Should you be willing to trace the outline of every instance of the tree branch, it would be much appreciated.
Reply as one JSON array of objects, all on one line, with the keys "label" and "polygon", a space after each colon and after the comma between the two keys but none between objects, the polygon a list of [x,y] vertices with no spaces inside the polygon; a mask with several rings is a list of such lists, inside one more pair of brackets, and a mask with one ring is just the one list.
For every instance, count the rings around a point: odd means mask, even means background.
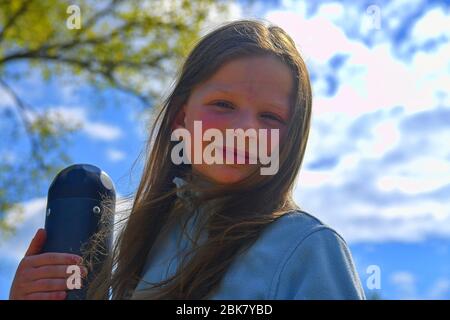
[{"label": "tree branch", "polygon": [[[70,41],[50,44],[41,46],[42,47],[32,50],[27,50],[17,51],[12,53],[5,56],[0,59],[0,65],[13,60],[27,58],[32,58],[33,56],[40,55],[50,50],[63,51],[74,48],[80,45],[97,45],[108,42],[113,38],[117,36],[122,32],[126,31],[135,26],[139,25],[141,23],[138,21],[130,21],[113,30],[109,33],[105,35],[96,38],[86,39],[76,38]],[[152,23],[155,27],[160,28],[170,28],[174,30],[181,30],[183,27],[183,25],[177,22],[173,23],[169,23],[158,21],[153,21]]]},{"label": "tree branch", "polygon": [[28,105],[23,101],[20,98],[15,92],[4,80],[0,78],[0,84],[8,93],[13,99],[15,103],[17,110],[25,129],[30,140],[31,149],[31,153],[34,159],[36,159],[40,168],[45,170],[49,168],[48,167],[43,160],[40,154],[39,149],[39,142],[36,138],[33,131],[31,123],[27,117],[26,113],[30,110],[32,110],[31,106]]},{"label": "tree branch", "polygon": [[140,100],[142,104],[146,106],[150,106],[151,104],[150,99],[136,90],[123,84],[111,74],[111,75],[107,74],[103,74],[113,86],[124,92],[126,92],[135,96]]},{"label": "tree branch", "polygon": [[12,15],[0,32],[0,41],[1,43],[3,39],[5,34],[7,31],[15,22],[20,16],[26,12],[27,8],[32,2],[34,0],[27,0],[23,2],[20,8]]},{"label": "tree branch", "polygon": [[118,89],[137,96],[142,103],[148,106],[150,102],[149,98],[134,89],[123,84],[115,77],[114,73],[117,68],[123,66],[136,69],[141,70],[143,66],[152,67],[157,67],[159,62],[166,58],[167,58],[167,53],[158,55],[149,60],[141,62],[135,62],[123,60],[122,61],[106,60],[98,61],[100,60],[83,60],[69,57],[65,57],[61,55],[56,55],[42,54],[36,55],[24,54],[15,59],[36,59],[49,60],[61,63],[63,63],[79,67],[93,74],[98,74],[102,76]]},{"label": "tree branch", "polygon": [[87,19],[85,23],[83,23],[83,27],[77,30],[77,34],[76,35],[78,36],[86,30],[87,30],[91,27],[96,24],[98,20],[99,20],[104,16],[108,14],[113,11],[114,11],[115,7],[121,2],[123,2],[123,0],[111,0],[111,2],[103,9],[98,11],[93,15],[89,18]]}]

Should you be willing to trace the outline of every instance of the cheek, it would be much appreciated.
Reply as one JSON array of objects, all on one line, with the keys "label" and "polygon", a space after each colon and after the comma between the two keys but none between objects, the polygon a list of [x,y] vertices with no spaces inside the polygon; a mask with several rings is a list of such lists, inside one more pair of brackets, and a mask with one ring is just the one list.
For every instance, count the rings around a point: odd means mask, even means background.
[{"label": "cheek", "polygon": [[196,106],[191,108],[187,114],[186,123],[186,127],[192,134],[194,126],[194,121],[201,121],[202,125],[203,131],[210,128],[215,128],[219,129],[226,126],[227,121],[223,114],[218,113],[211,110],[206,106]]},{"label": "cheek", "polygon": [[278,145],[278,151],[280,150],[282,145],[285,140],[286,136],[286,129],[284,128],[280,128],[278,132],[278,135],[272,134],[271,130],[269,128],[267,131],[267,140],[262,142],[263,144],[265,141],[268,150],[272,153],[275,147]]},{"label": "cheek", "polygon": [[[186,119],[186,129],[190,132],[191,136],[191,156],[195,152],[194,147],[194,141],[201,141],[202,151],[211,141],[203,141],[203,137],[206,130],[211,129],[217,129],[222,132],[225,137],[225,129],[229,128],[230,121],[228,116],[208,110],[205,106],[200,106],[195,108],[191,111]],[[196,136],[196,131],[194,128],[194,121],[201,121],[201,127],[200,136]]]},{"label": "cheek", "polygon": [[[225,115],[206,110],[201,110],[200,108],[197,112],[187,119],[186,127],[191,134],[192,137],[202,139],[205,131],[209,129],[218,129],[224,134],[226,129],[230,128],[230,119]],[[194,121],[201,121],[201,137],[194,137],[195,133],[194,128]]]},{"label": "cheek", "polygon": [[211,128],[220,129],[218,130],[226,129],[227,127],[228,122],[226,118],[222,115],[216,113],[208,112],[207,111],[199,114],[199,116],[198,120],[202,121],[202,130],[203,132]]}]

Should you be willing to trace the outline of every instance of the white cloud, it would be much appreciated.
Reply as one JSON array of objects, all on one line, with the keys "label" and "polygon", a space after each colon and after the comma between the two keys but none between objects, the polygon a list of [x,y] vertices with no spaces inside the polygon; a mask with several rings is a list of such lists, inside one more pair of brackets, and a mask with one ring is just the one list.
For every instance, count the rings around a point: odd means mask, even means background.
[{"label": "white cloud", "polygon": [[449,183],[450,173],[450,162],[432,157],[419,155],[419,156],[412,160],[403,164],[401,170],[395,170],[395,172],[391,174],[382,174],[376,183],[381,191],[388,192],[395,190],[401,191],[403,193],[413,195],[432,191],[445,186]]},{"label": "white cloud", "polygon": [[87,122],[83,127],[85,133],[89,135],[92,138],[99,140],[112,141],[116,140],[122,136],[122,132],[120,128],[113,126],[109,124],[97,122]]},{"label": "white cloud", "polygon": [[13,105],[14,105],[14,101],[10,94],[4,89],[1,86],[0,88],[0,110],[4,108],[8,108]]},{"label": "white cloud", "polygon": [[36,216],[41,213],[43,207],[45,207],[46,203],[46,199],[47,198],[44,197],[40,198],[36,198],[31,200],[27,202],[23,205],[23,210],[19,211],[13,211],[11,214],[7,215],[7,220],[6,218],[7,223],[13,223],[13,221],[17,220],[21,220],[26,221],[30,219],[32,219]]},{"label": "white cloud", "polygon": [[[382,6],[382,32],[372,35],[385,37],[384,41],[377,41],[370,48],[359,39],[347,37],[341,24],[349,24],[354,28],[364,28],[366,13],[356,6],[350,9],[338,3],[321,5],[316,15],[307,18],[305,4],[285,0],[283,9],[268,12],[266,18],[284,28],[296,42],[312,74],[315,74],[312,125],[304,163],[296,191],[296,200],[303,208],[338,229],[348,241],[421,241],[432,235],[450,236],[450,200],[437,198],[431,194],[449,185],[450,172],[450,145],[442,142],[450,139],[450,129],[441,129],[438,136],[430,130],[413,128],[406,132],[402,131],[401,123],[406,117],[417,116],[420,112],[438,110],[439,106],[449,106],[448,84],[450,80],[450,46],[442,45],[428,51],[416,51],[410,60],[395,54],[396,47],[386,28],[393,27],[391,21],[397,10],[403,18],[411,8],[402,9],[407,3]],[[408,43],[419,43],[449,31],[438,31],[449,22],[441,9],[435,9],[418,19]],[[330,67],[329,60],[338,54],[346,57],[344,62],[337,70]],[[327,89],[329,76],[333,78],[337,86],[331,97]],[[355,21],[343,21],[350,16],[355,16]],[[368,34],[368,30],[357,29],[360,34]],[[433,25],[434,18],[440,27]],[[318,162],[318,167],[308,167]]]},{"label": "white cloud", "polygon": [[326,63],[334,54],[342,52],[355,51],[355,47],[361,46],[357,42],[349,41],[342,30],[334,25],[333,22],[324,17],[319,16],[315,16],[309,19],[305,19],[303,13],[289,9],[281,10],[270,11],[265,18],[283,28],[293,39],[296,43],[306,62],[310,60],[320,63]]},{"label": "white cloud", "polygon": [[1,242],[0,247],[0,254],[3,259],[13,261],[17,263],[21,260],[27,249],[31,240],[39,227],[43,229],[45,220],[46,196],[32,199],[21,204],[24,210],[20,212],[16,210],[10,211],[6,216],[8,222],[16,223],[17,229],[15,234],[6,241]]},{"label": "white cloud", "polygon": [[329,21],[333,21],[331,22],[337,21],[343,17],[344,13],[344,8],[341,4],[337,3],[326,3],[322,5],[321,5],[318,10],[317,15],[324,18]]},{"label": "white cloud", "polygon": [[[351,118],[344,114],[340,114],[335,117],[324,115],[313,124],[311,135],[295,196],[298,203],[306,210],[322,219],[341,232],[346,239],[353,242],[368,241],[378,242],[385,241],[421,241],[431,236],[450,237],[450,199],[439,195],[440,190],[449,186],[450,168],[449,160],[450,146],[442,142],[450,139],[450,130],[442,129],[437,136],[436,132],[416,130],[400,133],[397,124],[403,117],[402,113],[391,116],[393,109],[385,109],[364,119],[359,119],[360,125],[353,135],[351,129]],[[336,158],[336,164],[329,168],[309,168],[317,159]],[[389,154],[396,155],[393,159],[386,158]],[[440,128],[429,128],[436,130]]]},{"label": "white cloud", "polygon": [[[284,28],[296,42],[307,64],[313,69],[326,64],[335,55],[341,53],[349,56],[346,63],[336,75],[340,84],[335,96],[315,96],[314,105],[314,111],[316,115],[324,113],[344,113],[355,116],[381,108],[399,105],[405,106],[407,112],[416,112],[433,106],[440,102],[448,105],[449,101],[446,88],[450,82],[449,65],[450,46],[440,46],[436,52],[418,52],[410,65],[393,57],[393,42],[385,42],[369,48],[359,41],[348,38],[342,29],[335,24],[329,16],[342,17],[343,5],[334,3],[322,6],[317,15],[306,19],[303,12],[297,11],[295,5],[281,10],[272,11],[267,14],[266,18]],[[436,12],[431,11],[417,22],[416,29],[426,34],[430,28],[430,20],[434,17],[444,25],[444,18],[441,9]]]},{"label": "white cloud", "polygon": [[219,25],[226,22],[242,18],[243,14],[241,5],[233,1],[229,1],[227,4],[228,12],[219,11],[216,6],[211,6],[206,16],[200,32],[200,36],[203,36],[209,33]]},{"label": "white cloud", "polygon": [[429,299],[450,299],[450,280],[446,278],[440,278],[432,284],[431,288],[429,289],[428,296]]},{"label": "white cloud", "polygon": [[415,283],[415,278],[413,274],[409,272],[405,271],[397,271],[391,275],[391,280],[394,284],[399,285],[407,285],[409,286]]},{"label": "white cloud", "polygon": [[[90,120],[84,108],[76,107],[58,106],[41,111],[52,121],[59,124],[63,124],[65,127],[74,129],[77,128],[81,128],[82,132],[89,136],[91,138],[96,140],[111,141],[116,140],[122,136],[122,130],[118,127],[107,123]],[[27,113],[28,118],[32,121],[36,118],[36,114],[31,112]]]},{"label": "white cloud", "polygon": [[435,8],[428,11],[414,26],[411,33],[412,39],[417,42],[423,42],[429,39],[435,39],[441,36],[446,36],[450,38],[450,21],[446,15],[442,8]]},{"label": "white cloud", "polygon": [[328,185],[336,183],[337,182],[333,179],[334,177],[333,173],[328,170],[304,170],[301,172],[300,179],[300,187],[316,188],[324,185]]},{"label": "white cloud", "polygon": [[[51,121],[60,122],[67,125],[71,127],[84,126],[87,121],[86,117],[86,113],[84,109],[76,107],[69,107],[59,106],[61,107],[56,107],[41,111],[48,116]],[[34,119],[34,113],[28,113],[30,120]]]},{"label": "white cloud", "polygon": [[[424,241],[431,236],[449,237],[450,233],[450,217],[448,201],[441,203],[428,199],[404,200],[396,200],[394,195],[376,193],[380,200],[370,200],[371,192],[370,188],[366,191],[357,190],[365,188],[356,183],[343,187],[334,187],[327,185],[315,188],[304,188],[296,191],[296,200],[301,205],[302,209],[314,215],[335,229],[350,243],[365,242],[382,242],[391,241],[414,242]],[[381,202],[386,200],[386,204]]]},{"label": "white cloud", "polygon": [[136,135],[143,141],[147,140],[150,133],[149,124],[153,124],[156,113],[154,109],[146,109],[142,110],[131,110],[128,114],[128,120],[132,123],[132,127]]},{"label": "white cloud", "polygon": [[410,113],[426,110],[440,102],[445,103],[449,98],[436,93],[439,92],[446,93],[445,84],[450,82],[450,78],[447,71],[448,65],[448,59],[442,60],[443,56],[450,54],[449,47],[441,46],[434,54],[426,53],[417,53],[410,66],[392,56],[390,45],[382,44],[371,49],[364,47],[350,47],[346,53],[350,55],[343,68],[339,70],[338,77],[340,85],[335,95],[330,97],[326,96],[316,96],[314,106],[316,114],[341,112],[355,116],[382,108],[399,105],[404,106],[406,111]]},{"label": "white cloud", "polygon": [[398,293],[398,299],[417,299],[416,278],[412,273],[405,271],[397,271],[391,275],[390,280],[395,286]]},{"label": "white cloud", "polygon": [[7,150],[3,150],[1,155],[0,155],[2,163],[12,164],[16,161],[17,157],[17,154],[14,152]]},{"label": "white cloud", "polygon": [[386,153],[394,149],[399,144],[400,138],[400,133],[398,127],[398,122],[394,120],[386,120],[374,125],[374,126],[370,132],[374,138],[365,145],[366,149],[364,154],[368,154],[373,157],[377,157]]},{"label": "white cloud", "polygon": [[107,152],[107,156],[109,160],[113,162],[117,162],[123,160],[125,157],[125,153],[119,150],[115,149],[108,149]]}]

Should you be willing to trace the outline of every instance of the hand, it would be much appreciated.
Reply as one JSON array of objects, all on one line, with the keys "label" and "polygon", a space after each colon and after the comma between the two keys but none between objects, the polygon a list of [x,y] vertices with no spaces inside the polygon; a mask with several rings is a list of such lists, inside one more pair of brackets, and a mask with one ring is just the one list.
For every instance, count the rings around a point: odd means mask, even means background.
[{"label": "hand", "polygon": [[[66,272],[69,265],[81,265],[82,259],[80,256],[66,253],[41,253],[46,240],[46,233],[44,229],[39,229],[30,244],[28,249],[18,267],[11,287],[9,299],[14,300],[18,299],[37,300],[63,300],[66,298],[67,282],[67,278],[71,275]],[[85,277],[87,273],[87,268],[80,266],[82,276]]]}]

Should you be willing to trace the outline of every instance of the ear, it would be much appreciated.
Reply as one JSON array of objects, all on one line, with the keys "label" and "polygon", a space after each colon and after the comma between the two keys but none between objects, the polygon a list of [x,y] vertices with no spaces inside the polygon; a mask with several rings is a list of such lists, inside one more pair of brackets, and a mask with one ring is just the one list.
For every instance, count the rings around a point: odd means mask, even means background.
[{"label": "ear", "polygon": [[183,105],[178,112],[172,125],[172,130],[174,130],[180,128],[185,128],[186,124],[185,123],[186,120],[185,105]]}]

